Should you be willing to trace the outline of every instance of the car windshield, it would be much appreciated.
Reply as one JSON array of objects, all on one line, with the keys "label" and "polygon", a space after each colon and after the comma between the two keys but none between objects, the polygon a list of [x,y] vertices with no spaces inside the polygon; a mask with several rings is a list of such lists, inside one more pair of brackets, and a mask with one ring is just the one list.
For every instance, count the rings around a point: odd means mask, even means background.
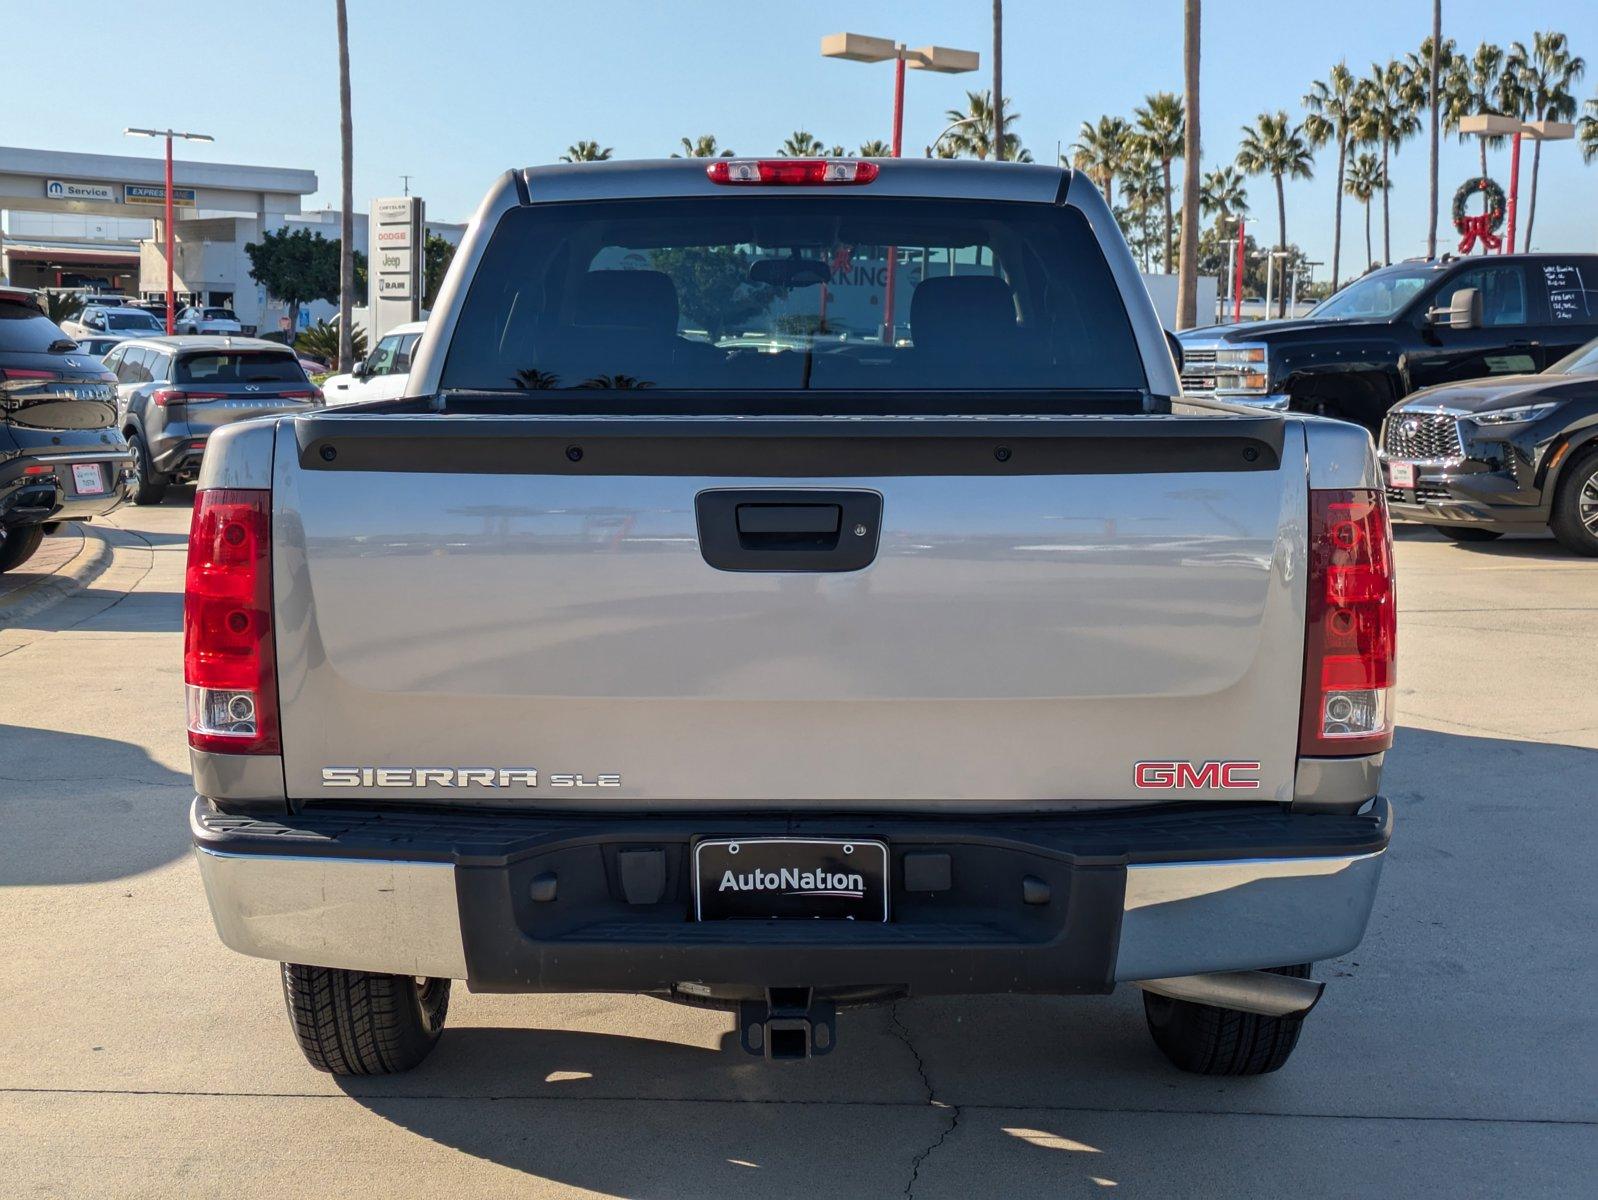
[{"label": "car windshield", "polygon": [[445,390],[506,391],[654,389],[756,393],[813,391],[1098,390],[1144,389],[1146,382],[1129,318],[1093,233],[1079,210],[1047,204],[868,198],[856,194],[836,197],[749,196],[539,205],[511,210],[499,223],[469,290],[441,378]]},{"label": "car windshield", "polygon": [[184,356],[177,365],[174,382],[190,384],[303,383],[306,378],[296,357],[286,353],[256,352],[204,352]]},{"label": "car windshield", "polygon": [[1307,314],[1307,320],[1355,320],[1391,318],[1407,305],[1422,289],[1437,278],[1437,272],[1431,268],[1398,267],[1374,272],[1348,285],[1318,305]]},{"label": "car windshield", "polygon": [[1548,367],[1546,373],[1573,375],[1598,375],[1598,339],[1595,339]]},{"label": "car windshield", "polygon": [[60,344],[62,348],[70,348],[73,342],[52,322],[32,305],[0,298],[0,351],[25,352],[47,352],[53,345]]},{"label": "car windshield", "polygon": [[165,327],[150,314],[141,310],[129,309],[120,309],[104,313],[107,326],[110,330],[123,331],[161,331]]}]

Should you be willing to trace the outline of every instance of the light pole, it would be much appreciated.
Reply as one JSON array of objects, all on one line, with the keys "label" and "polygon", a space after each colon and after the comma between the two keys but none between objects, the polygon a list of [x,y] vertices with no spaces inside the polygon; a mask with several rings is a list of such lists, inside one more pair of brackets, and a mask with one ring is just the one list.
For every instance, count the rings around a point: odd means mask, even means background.
[{"label": "light pole", "polygon": [[1263,320],[1269,320],[1273,293],[1273,282],[1275,263],[1275,259],[1286,259],[1289,255],[1289,251],[1271,251],[1262,256],[1266,258],[1267,282]]},{"label": "light pole", "polygon": [[[902,156],[903,102],[906,65],[915,69],[951,74],[975,71],[981,63],[978,52],[935,46],[908,49],[905,44],[888,39],[843,32],[824,36],[821,40],[821,56],[859,62],[893,61],[895,65],[891,155],[896,158]],[[896,261],[897,247],[888,247],[884,295],[883,342],[893,346],[896,327],[894,317]]]},{"label": "light pole", "polygon": [[1236,245],[1230,268],[1230,290],[1233,303],[1233,323],[1240,323],[1244,266],[1246,217],[1240,213],[1221,217],[1222,224],[1233,222],[1237,223]]},{"label": "light pole", "polygon": [[165,139],[164,227],[166,270],[166,335],[173,335],[175,318],[174,269],[173,164],[172,144],[174,139],[209,142],[215,141],[210,135],[181,132],[170,129],[160,130],[129,127],[125,129],[125,135],[132,136],[161,137]]},{"label": "light pole", "polygon": [[1478,114],[1464,117],[1459,122],[1459,132],[1485,137],[1511,136],[1511,156],[1510,179],[1505,212],[1507,231],[1503,252],[1514,253],[1516,240],[1519,162],[1522,137],[1543,141],[1567,140],[1575,136],[1574,124],[1544,120],[1524,122],[1515,117],[1492,114]]}]

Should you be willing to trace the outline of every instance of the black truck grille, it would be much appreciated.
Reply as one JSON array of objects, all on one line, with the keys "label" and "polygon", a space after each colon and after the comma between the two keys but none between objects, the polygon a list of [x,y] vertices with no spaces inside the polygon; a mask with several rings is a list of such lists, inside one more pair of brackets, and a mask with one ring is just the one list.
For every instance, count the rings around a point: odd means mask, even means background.
[{"label": "black truck grille", "polygon": [[1463,457],[1463,447],[1459,434],[1457,417],[1443,413],[1406,413],[1401,411],[1389,415],[1385,427],[1383,448],[1390,458],[1405,460],[1437,460]]}]

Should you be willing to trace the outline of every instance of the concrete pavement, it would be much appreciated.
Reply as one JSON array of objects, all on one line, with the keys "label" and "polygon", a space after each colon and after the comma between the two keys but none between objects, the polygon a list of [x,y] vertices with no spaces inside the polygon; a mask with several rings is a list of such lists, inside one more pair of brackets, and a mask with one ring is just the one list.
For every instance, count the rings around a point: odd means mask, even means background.
[{"label": "concrete pavement", "polygon": [[216,941],[188,849],[178,630],[188,492],[155,509],[125,509],[94,527],[112,558],[84,590],[0,628],[0,961],[0,1194],[22,1196],[772,1196],[1139,1194],[1159,1196],[1587,1196],[1598,1173],[1597,891],[1592,881],[1598,836],[1598,562],[1573,559],[1544,539],[1459,548],[1412,526],[1400,530],[1400,733],[1385,779],[1400,821],[1368,938],[1356,953],[1317,969],[1330,984],[1292,1062],[1275,1076],[1239,1081],[1196,1079],[1172,1071],[1148,1041],[1135,991],[1100,1000],[918,1000],[840,1018],[840,1048],[828,1058],[772,1069],[733,1048],[728,1017],[635,997],[474,997],[457,984],[442,1046],[418,1072],[391,1079],[336,1081],[307,1068],[290,1038],[273,965],[232,955]]}]

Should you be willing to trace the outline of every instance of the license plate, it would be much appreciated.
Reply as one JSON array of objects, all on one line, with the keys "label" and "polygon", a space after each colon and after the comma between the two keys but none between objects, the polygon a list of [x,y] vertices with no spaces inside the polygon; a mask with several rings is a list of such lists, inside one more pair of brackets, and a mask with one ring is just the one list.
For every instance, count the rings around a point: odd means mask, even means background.
[{"label": "license plate", "polygon": [[1388,466],[1390,481],[1393,487],[1410,488],[1415,487],[1415,464],[1410,462],[1389,462]]},{"label": "license plate", "polygon": [[90,463],[88,464],[73,464],[72,471],[74,489],[78,495],[93,495],[102,494],[107,490],[100,464]]},{"label": "license plate", "polygon": [[888,919],[888,849],[882,841],[866,840],[778,838],[700,840],[694,847],[695,912],[698,920],[765,919],[815,919],[883,922]]}]

